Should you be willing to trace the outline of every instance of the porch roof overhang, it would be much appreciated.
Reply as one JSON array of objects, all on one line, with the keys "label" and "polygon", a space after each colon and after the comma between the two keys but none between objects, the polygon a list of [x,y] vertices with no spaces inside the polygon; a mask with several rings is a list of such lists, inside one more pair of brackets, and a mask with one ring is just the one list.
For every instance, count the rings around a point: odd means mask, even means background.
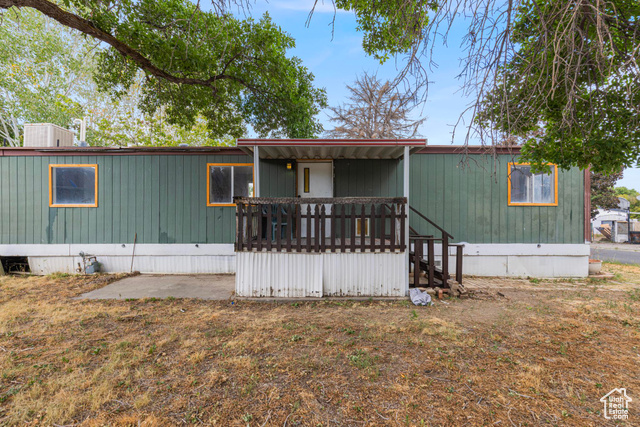
[{"label": "porch roof overhang", "polygon": [[304,160],[323,159],[397,159],[403,156],[405,147],[410,148],[410,152],[415,152],[425,147],[427,143],[427,139],[237,139],[237,147],[248,154],[253,154],[255,146],[259,148],[258,153],[260,159],[300,159]]}]

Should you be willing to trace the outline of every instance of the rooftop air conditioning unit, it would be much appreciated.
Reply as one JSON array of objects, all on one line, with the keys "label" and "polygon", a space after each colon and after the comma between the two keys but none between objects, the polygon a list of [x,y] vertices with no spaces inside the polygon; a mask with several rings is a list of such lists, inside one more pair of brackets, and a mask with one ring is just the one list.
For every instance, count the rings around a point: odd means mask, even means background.
[{"label": "rooftop air conditioning unit", "polygon": [[49,123],[45,123],[41,124],[24,124],[24,147],[64,147],[73,146],[74,137],[74,133],[59,126]]}]

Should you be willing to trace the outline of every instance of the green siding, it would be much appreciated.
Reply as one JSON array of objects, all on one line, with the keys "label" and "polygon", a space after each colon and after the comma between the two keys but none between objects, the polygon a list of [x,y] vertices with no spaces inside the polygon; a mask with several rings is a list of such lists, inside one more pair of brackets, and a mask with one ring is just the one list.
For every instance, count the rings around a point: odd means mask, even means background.
[{"label": "green siding", "polygon": [[402,195],[402,163],[396,160],[334,160],[334,193],[335,197],[395,197]]},{"label": "green siding", "polygon": [[[44,156],[0,157],[0,213],[3,219],[0,223],[0,244],[51,243],[132,243],[136,232],[140,243],[234,243],[235,207],[206,207],[206,163],[252,163],[251,157],[240,155],[134,155],[129,156]],[[98,164],[98,208],[49,208],[48,164],[79,164]]]},{"label": "green siding", "polygon": [[[411,157],[411,169],[410,204],[451,233],[456,241],[474,243],[583,243],[584,204],[584,188],[583,173],[576,168],[566,171],[558,170],[558,206],[545,207],[531,206],[508,206],[508,190],[507,165],[513,158],[507,155],[498,157],[495,162],[491,156],[472,155],[463,163],[460,154],[416,154]],[[414,215],[411,219],[411,226],[421,234],[438,235],[436,230]]]},{"label": "green siding", "polygon": [[[296,197],[296,181],[295,164],[290,160],[268,160],[264,159],[260,161],[260,173],[261,197]],[[286,167],[287,163],[292,163],[292,167],[289,171]]]},{"label": "green siding", "polygon": [[[0,156],[0,244],[61,243],[131,243],[136,232],[140,243],[233,243],[235,236],[235,209],[231,207],[206,207],[206,163],[252,163],[252,157],[241,155],[203,155],[36,156]],[[500,156],[496,165],[491,157],[471,155],[463,165],[460,154],[416,154],[411,157],[410,204],[448,230],[456,241],[475,243],[583,243],[583,174],[579,170],[559,171],[559,205],[555,207],[515,207],[507,205],[507,164],[512,157]],[[402,195],[402,160],[335,160],[334,164],[335,196],[393,197]],[[98,208],[49,208],[48,164],[98,163]],[[296,195],[295,167],[287,171],[286,161],[262,160],[260,169],[261,191],[263,197],[290,197]],[[436,233],[414,214],[410,225],[423,235]]]}]

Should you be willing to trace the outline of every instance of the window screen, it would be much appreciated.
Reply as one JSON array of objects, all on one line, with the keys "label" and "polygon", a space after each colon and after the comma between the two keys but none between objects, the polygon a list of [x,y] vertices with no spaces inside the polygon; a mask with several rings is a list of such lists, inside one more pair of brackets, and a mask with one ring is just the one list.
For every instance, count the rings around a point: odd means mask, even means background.
[{"label": "window screen", "polygon": [[208,204],[229,204],[233,203],[233,197],[253,197],[253,166],[237,166],[209,165],[209,197]]},{"label": "window screen", "polygon": [[552,166],[551,173],[532,173],[530,165],[510,165],[510,198],[509,203],[514,204],[556,204],[556,197],[555,176],[557,172],[555,166]]},{"label": "window screen", "polygon": [[96,174],[97,166],[51,166],[51,187],[52,205],[56,206],[75,205],[96,206],[96,183],[97,185]]}]

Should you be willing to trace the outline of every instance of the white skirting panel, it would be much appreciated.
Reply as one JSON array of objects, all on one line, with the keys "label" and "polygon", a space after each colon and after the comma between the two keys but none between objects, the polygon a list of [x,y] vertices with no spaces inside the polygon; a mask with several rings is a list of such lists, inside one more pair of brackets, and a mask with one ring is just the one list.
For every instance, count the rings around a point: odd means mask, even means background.
[{"label": "white skirting panel", "polygon": [[289,298],[312,297],[321,297],[323,289],[322,284],[323,269],[322,264],[322,254],[279,253],[275,252],[237,252],[236,257],[236,295],[243,297],[282,297]]},{"label": "white skirting panel", "polygon": [[374,296],[405,296],[407,292],[405,276],[405,253],[324,253],[318,254],[263,252],[238,252],[237,256],[236,275],[236,295],[244,297],[290,297],[353,296],[365,297]]},{"label": "white skirting panel", "polygon": [[[235,256],[231,255],[205,256],[136,256],[133,265],[133,271],[144,273],[189,274],[230,274],[235,273]],[[75,273],[78,263],[82,264],[82,258],[67,256],[52,256],[50,257],[28,257],[31,270],[34,274],[49,274],[57,272]],[[101,264],[101,272],[114,273],[127,272],[131,271],[131,257],[113,256],[102,256],[98,255],[97,259]]]},{"label": "white skirting panel", "polygon": [[[271,268],[269,278],[263,277],[265,270],[256,270],[248,260],[237,260],[232,244],[138,244],[135,249],[134,270],[146,273],[186,274],[209,273],[231,273],[240,272],[243,277],[255,275],[264,288],[257,288],[257,283],[244,288],[262,296],[304,295],[309,296],[333,295],[356,296],[396,296],[406,294],[406,254],[394,253],[334,253],[312,254],[256,253],[263,268]],[[534,277],[586,277],[588,273],[588,263],[590,248],[588,244],[465,244],[463,269],[465,274],[483,276]],[[0,245],[0,256],[29,256],[31,271],[37,274],[48,274],[58,272],[74,273],[80,260],[79,253],[83,252],[97,256],[98,261],[103,264],[103,271],[112,273],[130,271],[133,246],[109,244],[30,245]],[[453,274],[455,267],[455,249],[451,247],[449,267]],[[436,248],[436,261],[441,261],[439,244]],[[279,282],[288,276],[292,281],[285,284]],[[318,277],[317,282],[309,282],[309,277]]]},{"label": "white skirting panel", "polygon": [[406,258],[404,253],[328,253],[323,255],[323,286],[324,296],[352,296],[356,297],[383,296],[405,296],[407,292],[405,276],[406,272],[405,265]]},{"label": "white skirting panel", "polygon": [[32,273],[36,274],[45,275],[55,273],[65,273],[72,274],[76,273],[77,266],[73,257],[67,256],[58,256],[36,257],[30,256],[28,259],[30,269]]},{"label": "white skirting panel", "polygon": [[[235,273],[235,255],[232,244],[138,244],[135,249],[135,255],[133,259],[133,270],[143,273],[196,274],[217,274]],[[98,262],[102,264],[101,271],[109,273],[130,272],[134,245],[96,244],[75,244],[37,245],[0,245],[0,256],[28,256],[31,271],[36,274],[49,274],[58,272],[69,273],[75,273],[82,260],[78,253],[83,252],[97,257]]]},{"label": "white skirting panel", "polygon": [[[542,278],[565,277],[588,277],[588,263],[590,251],[590,244],[472,244],[466,243],[463,252],[463,274],[479,276],[524,277],[538,277]],[[455,272],[455,248],[450,248],[449,269],[451,274]],[[436,244],[435,253],[435,259],[438,264],[441,260],[441,246]]]}]

